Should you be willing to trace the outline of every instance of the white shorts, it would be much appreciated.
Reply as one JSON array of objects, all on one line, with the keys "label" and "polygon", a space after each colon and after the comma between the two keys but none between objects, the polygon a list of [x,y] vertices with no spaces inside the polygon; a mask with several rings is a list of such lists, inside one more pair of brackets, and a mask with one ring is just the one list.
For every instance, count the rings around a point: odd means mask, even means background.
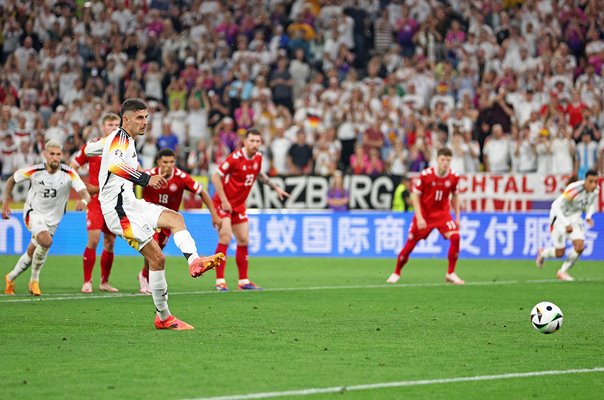
[{"label": "white shorts", "polygon": [[149,203],[141,199],[126,202],[122,205],[117,205],[114,210],[104,214],[104,219],[109,230],[116,235],[125,239],[132,248],[139,251],[152,239],[157,227],[158,220],[160,215],[166,208],[155,204]]},{"label": "white shorts", "polygon": [[554,222],[551,226],[551,239],[553,247],[557,249],[562,249],[566,248],[566,241],[584,240],[585,238],[584,232],[583,221],[581,220],[570,221],[570,225],[572,225],[573,229],[571,233],[566,233],[566,225],[554,219]]},{"label": "white shorts", "polygon": [[40,232],[48,231],[52,237],[57,230],[58,225],[49,225],[43,215],[40,214],[32,210],[28,210],[24,215],[24,221],[27,228],[32,234],[32,237],[35,239]]}]

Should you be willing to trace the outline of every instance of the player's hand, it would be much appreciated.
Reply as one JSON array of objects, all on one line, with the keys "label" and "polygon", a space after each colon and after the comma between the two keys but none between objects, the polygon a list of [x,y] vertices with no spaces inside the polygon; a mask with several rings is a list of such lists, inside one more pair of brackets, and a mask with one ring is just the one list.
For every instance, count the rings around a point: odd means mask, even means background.
[{"label": "player's hand", "polygon": [[76,211],[82,211],[86,209],[87,208],[87,204],[83,201],[82,200],[78,200],[76,203],[75,207]]},{"label": "player's hand", "polygon": [[221,201],[221,206],[222,210],[228,213],[229,213],[233,210],[232,209],[230,202],[228,200],[225,200]]},{"label": "player's hand", "polygon": [[422,217],[417,217],[417,226],[421,231],[421,229],[425,229],[427,226],[427,224],[424,218]]},{"label": "player's hand", "polygon": [[214,212],[214,213],[211,214],[212,224],[213,227],[219,232],[222,226],[222,220],[218,215],[218,214]]},{"label": "player's hand", "polygon": [[573,229],[572,225],[567,225],[566,227],[566,231],[567,233],[571,233],[573,230]]},{"label": "player's hand", "polygon": [[8,204],[9,203],[4,203],[2,209],[2,218],[5,219],[9,219],[11,214],[11,210]]},{"label": "player's hand", "polygon": [[154,189],[158,189],[162,187],[163,185],[167,184],[167,181],[163,176],[159,175],[152,175],[150,179],[148,185],[149,186],[153,187]]},{"label": "player's hand", "polygon": [[278,187],[276,187],[275,190],[278,195],[279,199],[282,201],[289,197],[290,195],[289,193]]},{"label": "player's hand", "polygon": [[593,219],[589,218],[585,220],[585,221],[590,228],[592,228],[593,227],[595,223],[594,223]]}]

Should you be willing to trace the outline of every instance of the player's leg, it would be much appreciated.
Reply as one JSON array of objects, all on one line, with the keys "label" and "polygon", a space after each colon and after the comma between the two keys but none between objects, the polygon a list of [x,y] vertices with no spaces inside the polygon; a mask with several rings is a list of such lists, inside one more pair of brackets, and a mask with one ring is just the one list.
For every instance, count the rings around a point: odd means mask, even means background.
[{"label": "player's leg", "polygon": [[559,258],[563,256],[565,252],[566,242],[567,236],[566,227],[559,223],[556,223],[556,219],[552,217],[552,222],[550,226],[551,246],[546,248],[539,248],[536,256],[535,263],[538,268],[542,268],[546,259]]},{"label": "player's leg", "polygon": [[[149,265],[148,261],[144,258],[144,265],[142,269],[138,274],[138,278],[140,286],[139,292],[143,294],[151,294],[151,290],[149,286]],[[153,238],[158,244],[162,252],[167,244],[171,233],[168,229],[163,229],[154,234]]]},{"label": "player's leg", "polygon": [[249,280],[248,273],[248,254],[249,232],[249,223],[246,215],[243,219],[240,214],[237,221],[233,220],[233,224],[232,229],[237,243],[236,256],[236,263],[238,270],[239,277],[238,286],[239,290],[264,290]]},{"label": "player's leg", "polygon": [[414,216],[410,226],[407,240],[403,248],[399,253],[397,259],[394,272],[387,278],[387,283],[395,283],[399,281],[402,269],[408,261],[409,257],[419,240],[423,239],[428,236],[432,229],[427,227],[421,230],[417,226],[415,216]]},{"label": "player's leg", "polygon": [[575,264],[585,249],[585,241],[582,234],[571,235],[573,246],[568,253],[568,255],[562,264],[562,267],[558,271],[556,275],[559,280],[564,281],[574,281],[574,278],[568,274],[568,270],[572,268]]},{"label": "player's leg", "polygon": [[[83,254],[83,269],[84,281],[81,290],[82,293],[93,293],[92,284],[92,274],[96,260],[96,251],[100,238],[101,233],[100,229],[88,229],[88,241]],[[91,219],[89,214],[87,218],[88,227],[90,228]]]},{"label": "player's leg", "polygon": [[119,291],[118,289],[109,284],[109,280],[114,258],[114,253],[115,235],[112,233],[103,231],[103,251],[101,257],[100,263],[101,269],[101,283],[99,286],[100,290],[114,293]]},{"label": "player's leg", "polygon": [[37,245],[36,239],[32,237],[32,240],[30,241],[26,250],[21,256],[14,267],[12,271],[5,275],[5,288],[4,293],[7,294],[14,295],[14,282],[16,278],[24,272],[31,266],[33,254]]},{"label": "player's leg", "polygon": [[445,278],[445,282],[461,285],[465,283],[455,272],[456,264],[458,259],[460,248],[460,237],[457,225],[452,219],[444,224],[444,226],[440,226],[439,230],[444,237],[449,240],[450,243],[448,253],[448,270]]},{"label": "player's leg", "polygon": [[149,282],[152,297],[156,310],[155,327],[158,329],[184,330],[193,329],[191,325],[177,319],[170,313],[168,305],[168,287],[165,275],[165,257],[156,241],[151,239],[147,243],[142,245],[140,252],[148,262],[149,266]]},{"label": "player's leg", "polygon": [[30,281],[28,286],[30,293],[36,296],[41,296],[41,291],[39,285],[39,276],[42,268],[45,262],[50,248],[52,244],[52,233],[48,230],[42,230],[36,234],[36,240],[38,244],[33,253],[31,274]]},{"label": "player's leg", "polygon": [[216,267],[224,258],[224,254],[220,253],[207,257],[200,257],[197,252],[197,248],[194,241],[186,227],[184,220],[181,214],[174,211],[147,203],[148,206],[154,206],[162,210],[157,221],[157,227],[170,229],[173,234],[175,244],[181,251],[187,260],[189,265],[190,271],[192,277],[198,277],[207,271]]},{"label": "player's leg", "polygon": [[215,287],[217,291],[225,292],[229,290],[226,284],[225,275],[225,270],[228,246],[233,235],[231,214],[228,214],[217,208],[217,211],[222,220],[222,225],[218,233],[218,242],[215,253],[221,253],[225,255],[224,259],[216,268],[216,282]]}]

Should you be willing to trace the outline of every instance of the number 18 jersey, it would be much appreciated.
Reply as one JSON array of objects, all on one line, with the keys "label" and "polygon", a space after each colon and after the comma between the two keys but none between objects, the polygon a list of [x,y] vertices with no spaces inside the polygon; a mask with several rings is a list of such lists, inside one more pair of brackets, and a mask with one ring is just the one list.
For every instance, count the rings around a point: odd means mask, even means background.
[{"label": "number 18 jersey", "polygon": [[[217,172],[221,176],[221,180],[224,188],[225,194],[231,205],[233,212],[241,213],[245,212],[246,201],[250,191],[261,169],[262,159],[262,154],[258,151],[250,158],[247,157],[244,149],[239,149],[229,155],[225,161],[220,165]],[[214,197],[214,204],[220,204],[220,200],[216,194]]]}]

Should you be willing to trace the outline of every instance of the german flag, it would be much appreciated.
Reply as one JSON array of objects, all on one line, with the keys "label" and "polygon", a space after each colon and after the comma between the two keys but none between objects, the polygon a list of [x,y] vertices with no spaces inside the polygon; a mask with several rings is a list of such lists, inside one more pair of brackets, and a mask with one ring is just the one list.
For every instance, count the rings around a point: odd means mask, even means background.
[{"label": "german flag", "polygon": [[316,128],[319,124],[321,122],[321,118],[319,116],[312,114],[308,114],[307,116],[307,120],[312,128]]}]

